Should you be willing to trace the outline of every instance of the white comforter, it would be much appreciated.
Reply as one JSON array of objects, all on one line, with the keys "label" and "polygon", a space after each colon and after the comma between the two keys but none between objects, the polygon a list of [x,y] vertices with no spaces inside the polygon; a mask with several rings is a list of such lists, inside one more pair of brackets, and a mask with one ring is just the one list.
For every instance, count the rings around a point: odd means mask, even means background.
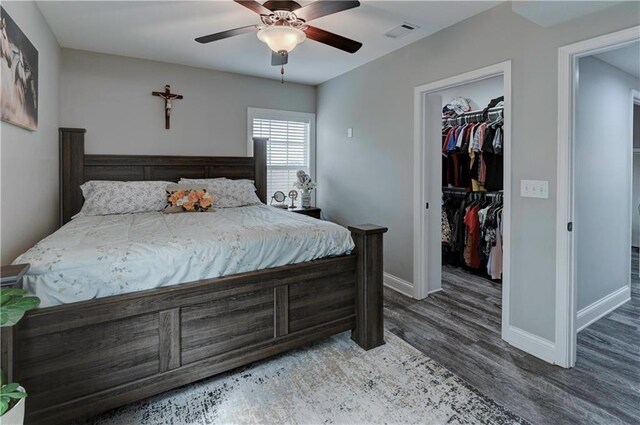
[{"label": "white comforter", "polygon": [[166,214],[160,212],[76,218],[17,258],[13,264],[30,263],[31,267],[24,280],[25,288],[41,298],[41,307],[63,304],[222,276],[280,266],[349,253],[354,247],[349,231],[336,224],[262,205],[248,207],[219,209],[215,212]]}]

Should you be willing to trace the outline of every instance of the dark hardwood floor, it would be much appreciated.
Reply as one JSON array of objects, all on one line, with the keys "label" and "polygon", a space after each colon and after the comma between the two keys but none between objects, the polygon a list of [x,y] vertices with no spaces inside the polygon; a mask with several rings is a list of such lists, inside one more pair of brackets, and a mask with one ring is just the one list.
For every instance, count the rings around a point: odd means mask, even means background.
[{"label": "dark hardwood floor", "polygon": [[400,337],[465,380],[486,395],[534,424],[640,424],[640,280],[637,275],[638,251],[633,251],[632,300],[578,334],[577,367],[566,369],[551,365],[510,346],[501,339],[501,286],[458,269],[449,267],[443,267],[443,290],[421,301],[411,299],[385,288],[385,316],[387,329]]}]

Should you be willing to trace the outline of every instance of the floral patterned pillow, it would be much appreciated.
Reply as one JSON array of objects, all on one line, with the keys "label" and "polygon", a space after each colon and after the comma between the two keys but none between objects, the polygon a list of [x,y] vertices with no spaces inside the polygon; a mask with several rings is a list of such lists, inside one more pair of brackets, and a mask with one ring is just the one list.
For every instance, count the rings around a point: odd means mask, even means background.
[{"label": "floral patterned pillow", "polygon": [[250,205],[258,205],[262,203],[256,194],[256,190],[253,181],[244,179],[239,180],[235,180],[223,178],[216,178],[214,179],[180,179],[180,184],[188,184],[205,185],[214,199],[214,206],[220,208],[238,207]]},{"label": "floral patterned pillow", "polygon": [[190,212],[203,212],[209,210],[213,203],[213,198],[208,192],[206,188],[187,185],[179,185],[173,184],[167,186],[166,192],[167,194],[167,205],[163,212],[167,213]]},{"label": "floral patterned pillow", "polygon": [[135,213],[154,211],[162,211],[166,205],[166,187],[171,182],[161,181],[89,181],[80,186],[84,197],[84,203],[80,212],[73,217]]}]

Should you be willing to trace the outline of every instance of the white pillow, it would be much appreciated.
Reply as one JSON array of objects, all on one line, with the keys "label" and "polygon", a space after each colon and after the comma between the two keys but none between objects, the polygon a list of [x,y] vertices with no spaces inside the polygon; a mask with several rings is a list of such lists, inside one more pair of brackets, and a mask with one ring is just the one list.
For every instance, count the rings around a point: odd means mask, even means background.
[{"label": "white pillow", "polygon": [[262,203],[256,194],[256,190],[253,181],[244,179],[239,180],[235,180],[223,178],[216,178],[214,179],[180,179],[180,184],[189,184],[206,185],[214,200],[213,206],[220,208],[237,207],[251,205],[258,205]]},{"label": "white pillow", "polygon": [[131,181],[127,182],[115,181],[89,181],[80,186],[84,197],[84,203],[80,212],[73,217],[134,213],[154,211],[162,211],[167,204],[166,187],[172,182],[160,181]]}]

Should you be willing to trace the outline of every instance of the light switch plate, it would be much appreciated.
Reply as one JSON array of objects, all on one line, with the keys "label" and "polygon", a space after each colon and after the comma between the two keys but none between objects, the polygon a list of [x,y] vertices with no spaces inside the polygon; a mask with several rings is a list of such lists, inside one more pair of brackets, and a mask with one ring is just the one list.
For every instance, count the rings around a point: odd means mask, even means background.
[{"label": "light switch plate", "polygon": [[348,138],[352,138],[353,136],[353,128],[348,128],[347,131],[347,136]]},{"label": "light switch plate", "polygon": [[544,199],[548,199],[549,195],[548,188],[548,181],[530,180],[521,180],[521,189],[520,193],[521,197],[537,198]]}]

